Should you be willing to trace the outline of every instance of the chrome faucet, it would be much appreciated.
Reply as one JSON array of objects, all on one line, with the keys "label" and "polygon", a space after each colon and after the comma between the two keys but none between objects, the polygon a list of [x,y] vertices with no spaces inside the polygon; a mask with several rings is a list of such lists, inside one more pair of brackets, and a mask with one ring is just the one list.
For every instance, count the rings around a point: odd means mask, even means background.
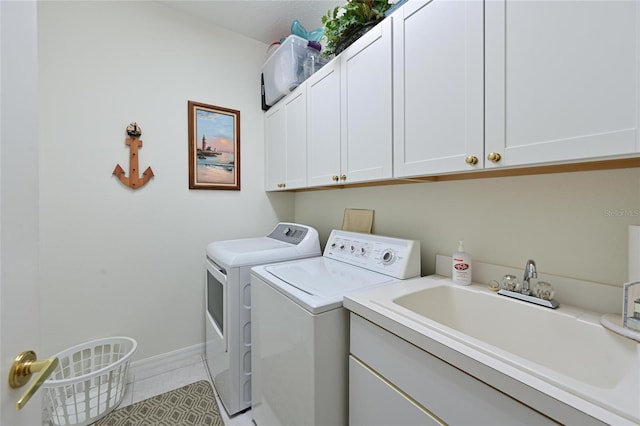
[{"label": "chrome faucet", "polygon": [[527,261],[525,268],[522,288],[521,293],[526,295],[530,295],[531,291],[530,280],[532,278],[537,278],[537,273],[535,261],[531,259]]},{"label": "chrome faucet", "polygon": [[554,299],[543,299],[537,295],[531,295],[532,292],[530,279],[538,279],[537,269],[534,260],[529,259],[526,263],[522,287],[520,291],[512,291],[505,288],[499,289],[497,294],[500,295],[505,296],[535,304],[554,309],[558,307],[559,305]]}]

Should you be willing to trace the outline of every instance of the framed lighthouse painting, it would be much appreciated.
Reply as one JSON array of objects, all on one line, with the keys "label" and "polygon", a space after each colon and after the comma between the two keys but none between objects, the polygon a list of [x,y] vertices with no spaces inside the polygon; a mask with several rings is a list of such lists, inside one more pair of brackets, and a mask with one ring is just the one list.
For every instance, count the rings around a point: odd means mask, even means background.
[{"label": "framed lighthouse painting", "polygon": [[188,100],[189,173],[189,189],[198,189],[240,190],[240,111],[201,103]]}]

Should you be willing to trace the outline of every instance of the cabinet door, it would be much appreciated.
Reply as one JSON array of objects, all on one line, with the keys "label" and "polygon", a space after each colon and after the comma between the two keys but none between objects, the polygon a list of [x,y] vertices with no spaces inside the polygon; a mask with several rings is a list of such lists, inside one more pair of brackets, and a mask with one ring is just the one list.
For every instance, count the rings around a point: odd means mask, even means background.
[{"label": "cabinet door", "polygon": [[[483,167],[483,112],[484,108],[483,77],[483,2],[477,0],[461,1],[439,0],[428,1],[422,0],[408,2],[394,16],[394,176],[401,177],[467,170]],[[475,156],[477,162],[469,164],[465,161],[468,156]]]},{"label": "cabinet door", "polygon": [[306,88],[302,85],[289,95],[282,101],[286,112],[285,127],[286,142],[285,149],[285,189],[292,189],[305,187],[307,182],[307,135]]},{"label": "cabinet door", "polygon": [[620,155],[638,151],[638,82],[639,6],[639,1],[551,1],[494,0],[486,2],[486,131],[485,152],[501,154],[502,159],[495,163],[485,162],[488,167],[568,161],[587,158]]},{"label": "cabinet door", "polygon": [[352,356],[349,356],[349,426],[384,426],[391,425],[400,426],[404,425],[409,426],[419,425],[428,426],[437,426],[445,424],[438,421],[427,411],[409,398],[401,391]]},{"label": "cabinet door", "polygon": [[342,115],[341,125],[342,137],[341,160],[341,183],[348,183],[388,178],[392,176],[392,40],[392,20],[390,16],[368,32],[348,48],[341,53]]},{"label": "cabinet door", "polygon": [[307,169],[309,186],[323,186],[338,183],[338,178],[340,174],[340,150],[341,145],[340,122],[341,115],[340,94],[340,59],[335,59],[324,66],[307,80],[307,112],[308,148]]},{"label": "cabinet door", "polygon": [[282,189],[285,182],[285,146],[286,142],[285,129],[285,111],[282,103],[278,103],[265,113],[265,190],[270,191]]}]

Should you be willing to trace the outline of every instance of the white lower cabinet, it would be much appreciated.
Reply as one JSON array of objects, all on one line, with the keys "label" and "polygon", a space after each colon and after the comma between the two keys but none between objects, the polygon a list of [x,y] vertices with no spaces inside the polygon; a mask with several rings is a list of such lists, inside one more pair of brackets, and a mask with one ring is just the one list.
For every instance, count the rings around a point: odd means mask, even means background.
[{"label": "white lower cabinet", "polygon": [[[464,425],[487,425],[498,426],[575,424],[586,425],[603,425],[595,419],[548,397],[547,402],[539,403],[544,396],[536,393],[533,397],[537,404],[546,406],[533,409],[508,395],[509,389],[500,390],[481,381],[449,363],[402,339],[358,315],[350,313],[350,351],[349,416],[351,425],[406,424],[432,425],[437,424]],[[525,392],[531,396],[535,393],[529,388]],[[528,388],[523,384],[518,385],[523,388]]]}]

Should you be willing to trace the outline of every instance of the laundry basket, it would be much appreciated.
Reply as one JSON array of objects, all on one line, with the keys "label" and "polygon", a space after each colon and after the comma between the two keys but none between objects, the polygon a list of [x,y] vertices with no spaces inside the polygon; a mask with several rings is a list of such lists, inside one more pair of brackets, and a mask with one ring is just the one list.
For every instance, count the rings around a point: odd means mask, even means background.
[{"label": "laundry basket", "polygon": [[81,426],[93,423],[117,407],[123,399],[127,379],[129,362],[137,347],[137,341],[128,337],[111,337],[91,341],[68,349],[55,355],[59,360],[59,364],[49,378],[42,385],[44,409],[50,421],[56,426],[72,425]]}]

